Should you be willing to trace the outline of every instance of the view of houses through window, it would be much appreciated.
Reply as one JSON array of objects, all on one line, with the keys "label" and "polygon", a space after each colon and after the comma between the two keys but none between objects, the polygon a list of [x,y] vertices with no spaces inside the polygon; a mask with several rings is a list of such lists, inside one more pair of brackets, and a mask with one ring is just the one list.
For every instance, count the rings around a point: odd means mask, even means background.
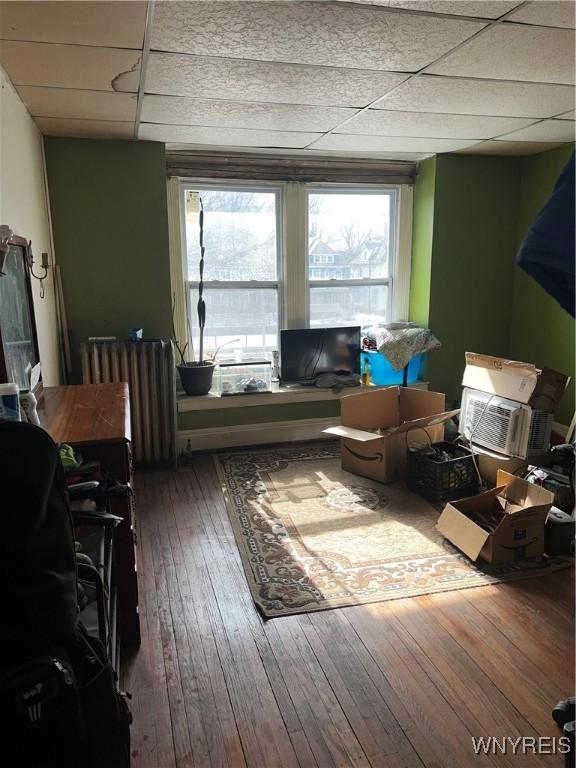
[{"label": "view of houses through window", "polygon": [[308,192],[308,251],[309,315],[311,327],[362,325],[374,322],[384,322],[388,314],[388,301],[391,194],[381,192],[348,192],[336,191]]},{"label": "view of houses through window", "polygon": [[[282,256],[281,216],[285,216],[281,188],[261,187],[198,187],[184,189],[186,263],[192,337],[195,348],[198,342],[198,329],[195,311],[199,276],[199,214],[201,197],[204,210],[204,240],[206,251],[204,275],[206,310],[205,346],[207,353],[219,350],[218,359],[257,357],[279,347],[279,328],[289,326],[283,313]],[[306,211],[307,274],[298,284],[307,284],[306,295],[299,297],[310,327],[358,325],[384,321],[388,318],[391,295],[392,233],[396,202],[396,190],[320,189],[311,187],[302,189]],[[294,231],[290,221],[286,221],[287,239]],[[289,279],[299,279],[294,270],[286,270]]]}]

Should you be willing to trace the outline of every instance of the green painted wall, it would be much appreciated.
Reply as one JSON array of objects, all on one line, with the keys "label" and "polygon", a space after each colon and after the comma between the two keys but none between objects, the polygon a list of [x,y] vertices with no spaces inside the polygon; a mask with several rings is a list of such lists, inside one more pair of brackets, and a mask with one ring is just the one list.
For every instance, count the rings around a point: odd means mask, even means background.
[{"label": "green painted wall", "polygon": [[[449,399],[459,400],[465,350],[483,352],[548,366],[574,377],[575,324],[567,313],[515,264],[517,250],[527,230],[548,197],[562,168],[570,156],[571,147],[563,148],[522,158],[473,156],[452,154],[440,155],[421,164],[415,188],[410,319],[429,326],[444,345],[428,356],[426,375],[433,389],[445,392]],[[574,408],[574,386],[573,382],[556,416],[558,421],[569,424]]]},{"label": "green painted wall", "polygon": [[[548,366],[573,377],[575,373],[575,343],[574,320],[534,280],[518,267],[514,267],[513,301],[511,313],[510,356],[516,359],[531,361],[540,366]],[[568,160],[572,151],[572,147],[563,147],[551,151],[523,158],[522,167],[517,242],[519,246],[528,229],[549,196],[562,169]],[[566,424],[570,423],[574,410],[574,382],[572,382],[556,415],[557,421]]]},{"label": "green painted wall", "polygon": [[45,138],[47,169],[56,257],[61,269],[71,346],[74,357],[75,380],[79,380],[79,344],[92,335],[114,335],[125,339],[129,328],[142,326],[145,336],[169,339],[171,335],[171,307],[167,223],[165,154],[163,143]]},{"label": "green painted wall", "polygon": [[465,351],[473,351],[503,356],[508,354],[514,255],[517,238],[518,201],[521,164],[517,158],[456,155],[437,156],[434,213],[433,252],[430,288],[429,324],[444,346],[428,355],[428,375],[433,389],[446,393],[448,399],[460,399]]},{"label": "green painted wall", "polygon": [[428,326],[429,322],[430,298],[430,285],[432,262],[432,251],[434,224],[434,214],[436,171],[436,156],[423,161],[420,165],[414,189],[413,208],[413,224],[412,257],[409,319],[423,326]]},{"label": "green painted wall", "polygon": [[339,416],[339,401],[331,401],[261,406],[253,406],[220,410],[211,410],[203,412],[190,412],[180,413],[178,417],[178,425],[180,430],[204,429],[211,427],[223,427],[232,425],[262,423],[277,421],[294,421],[302,419],[313,419],[335,417]]}]

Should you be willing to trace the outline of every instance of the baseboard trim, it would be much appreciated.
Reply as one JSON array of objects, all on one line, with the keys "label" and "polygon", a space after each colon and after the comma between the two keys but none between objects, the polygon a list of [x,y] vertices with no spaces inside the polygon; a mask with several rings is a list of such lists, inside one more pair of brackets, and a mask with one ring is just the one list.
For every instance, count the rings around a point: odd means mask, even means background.
[{"label": "baseboard trim", "polygon": [[252,445],[267,444],[318,439],[334,439],[327,435],[323,435],[322,430],[340,424],[339,417],[270,422],[252,424],[179,431],[177,435],[177,451],[180,456],[189,450],[195,452]]}]

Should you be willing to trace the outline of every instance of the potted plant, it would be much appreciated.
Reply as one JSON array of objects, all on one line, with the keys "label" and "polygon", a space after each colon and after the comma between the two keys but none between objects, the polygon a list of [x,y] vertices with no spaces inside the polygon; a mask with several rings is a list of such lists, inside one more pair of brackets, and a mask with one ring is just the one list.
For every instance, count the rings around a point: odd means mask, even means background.
[{"label": "potted plant", "polygon": [[[204,334],[206,310],[203,294],[204,285],[203,280],[205,250],[203,236],[204,220],[203,201],[199,198],[200,205],[199,220],[199,239],[200,247],[199,278],[197,311],[199,326],[199,348],[198,360],[186,362],[185,357],[188,341],[182,350],[175,338],[175,344],[179,353],[181,362],[177,366],[182,386],[187,395],[206,395],[211,389],[215,364],[214,360],[204,360]],[[188,319],[188,329],[191,339],[189,317]]]}]

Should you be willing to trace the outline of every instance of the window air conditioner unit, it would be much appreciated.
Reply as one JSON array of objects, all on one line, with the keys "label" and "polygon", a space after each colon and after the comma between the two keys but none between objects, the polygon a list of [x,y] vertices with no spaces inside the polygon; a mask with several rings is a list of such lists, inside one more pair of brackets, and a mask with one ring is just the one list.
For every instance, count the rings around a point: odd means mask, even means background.
[{"label": "window air conditioner unit", "polygon": [[460,433],[474,444],[494,452],[521,458],[543,454],[548,450],[553,419],[553,414],[533,409],[529,406],[517,402],[464,387],[460,420]]}]

